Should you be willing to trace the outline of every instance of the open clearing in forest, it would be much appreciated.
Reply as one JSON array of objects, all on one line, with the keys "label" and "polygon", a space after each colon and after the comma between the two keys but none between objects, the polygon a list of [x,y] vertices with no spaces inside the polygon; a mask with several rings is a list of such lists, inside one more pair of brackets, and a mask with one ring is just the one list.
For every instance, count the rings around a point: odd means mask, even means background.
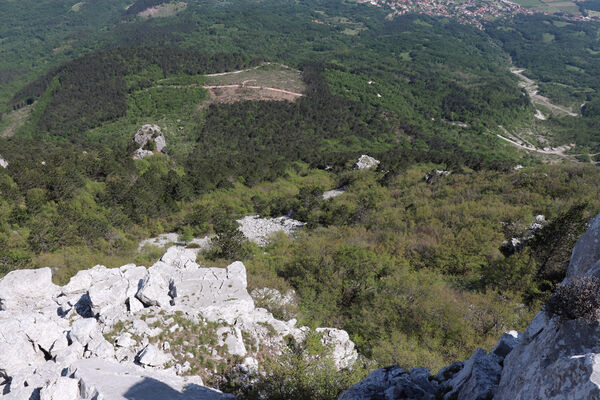
[{"label": "open clearing in forest", "polygon": [[210,98],[202,104],[202,108],[211,103],[231,103],[239,101],[287,101],[294,101],[299,97],[304,96],[300,93],[287,91],[282,89],[258,86],[234,85],[224,85],[220,86],[204,86],[209,92]]},{"label": "open clearing in forest", "polygon": [[305,85],[302,79],[300,71],[280,64],[270,63],[266,63],[256,67],[244,70],[215,74],[205,75],[205,85],[209,86],[227,86],[231,85],[252,86],[279,89],[295,93],[302,93],[305,89]]},{"label": "open clearing in forest", "polygon": [[174,16],[175,15],[187,8],[187,3],[183,2],[176,2],[172,3],[163,3],[146,9],[138,13],[138,16],[145,18],[158,18]]},{"label": "open clearing in forest", "polygon": [[204,107],[212,103],[230,103],[249,100],[284,101],[293,101],[302,96],[306,86],[302,80],[300,71],[280,64],[270,63],[266,63],[253,68],[237,71],[205,75],[205,82],[203,87],[209,91],[211,97],[200,106]]},{"label": "open clearing in forest", "polygon": [[4,114],[0,120],[0,137],[9,137],[14,135],[18,128],[22,126],[29,116],[32,110],[33,105],[30,105]]}]

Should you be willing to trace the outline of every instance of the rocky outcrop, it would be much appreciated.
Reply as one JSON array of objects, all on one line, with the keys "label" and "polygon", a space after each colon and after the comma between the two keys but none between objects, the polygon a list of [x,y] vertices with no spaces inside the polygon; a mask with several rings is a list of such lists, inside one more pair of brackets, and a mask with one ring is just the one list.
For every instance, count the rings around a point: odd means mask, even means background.
[{"label": "rocky outcrop", "polygon": [[430,184],[434,184],[439,178],[450,175],[452,173],[451,171],[434,169],[425,175],[424,179],[425,179],[426,183]]},{"label": "rocky outcrop", "polygon": [[507,256],[515,253],[522,249],[528,241],[532,239],[536,235],[541,232],[544,227],[546,220],[544,215],[537,215],[535,219],[521,236],[517,237],[513,237],[509,240],[503,243],[500,248],[503,254],[507,255]]},{"label": "rocky outcrop", "polygon": [[[228,366],[248,374],[258,373],[260,366],[258,360],[268,356],[277,357],[286,345],[285,337],[289,335],[301,343],[311,329],[296,326],[296,320],[280,321],[265,309],[257,307],[247,290],[246,269],[242,262],[234,262],[226,268],[201,268],[196,262],[197,250],[174,245],[150,268],[131,264],[112,269],[101,266],[78,272],[64,287],[53,285],[49,268],[12,271],[0,280],[0,393],[8,399],[126,399],[130,398],[191,399],[220,399],[229,397],[217,391],[203,387],[198,376],[184,377],[192,371],[199,371],[206,376],[217,374],[214,364],[238,360],[239,365]],[[340,368],[348,367],[356,360],[357,354],[346,332],[335,329],[318,330],[325,345],[332,350],[332,361]],[[203,360],[210,361],[203,367]]]},{"label": "rocky outcrop", "polygon": [[[479,348],[471,358],[463,363],[455,363],[441,370],[437,375],[431,376],[428,371],[417,368],[406,372],[397,366],[375,371],[365,379],[345,392],[339,399],[408,399],[507,400],[543,400],[600,399],[600,322],[582,319],[565,319],[542,310],[535,317],[522,336],[513,331],[504,335],[489,354]],[[590,222],[588,230],[575,245],[564,284],[579,278],[600,275],[600,214]],[[542,228],[544,219],[539,215],[530,228],[531,233]]]},{"label": "rocky outcrop", "polygon": [[376,169],[380,163],[380,161],[375,159],[375,158],[362,154],[359,158],[355,164],[354,163],[354,168],[360,170],[365,170]]},{"label": "rocky outcrop", "polygon": [[132,158],[137,159],[142,159],[148,156],[163,152],[166,148],[166,140],[159,126],[151,124],[145,124],[137,131],[133,139],[134,142],[139,146],[132,155]]},{"label": "rocky outcrop", "polygon": [[281,232],[287,235],[292,235],[295,231],[304,227],[304,223],[285,216],[274,218],[262,218],[257,215],[253,216],[248,216],[236,221],[239,225],[239,229],[249,241],[256,243],[262,246],[266,245],[269,241],[277,232]]}]

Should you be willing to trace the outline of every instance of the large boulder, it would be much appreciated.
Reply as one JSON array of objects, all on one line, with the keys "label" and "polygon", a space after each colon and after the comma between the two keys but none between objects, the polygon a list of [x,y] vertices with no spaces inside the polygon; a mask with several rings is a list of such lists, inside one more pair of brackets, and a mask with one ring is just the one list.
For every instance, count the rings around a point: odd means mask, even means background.
[{"label": "large boulder", "polygon": [[242,262],[234,262],[226,268],[210,268],[190,269],[183,271],[179,279],[173,283],[175,296],[173,300],[175,309],[192,314],[198,314],[212,322],[223,321],[232,325],[239,316],[254,312],[254,302],[247,291],[246,270]]},{"label": "large boulder", "polygon": [[52,299],[58,294],[59,290],[58,286],[54,285],[51,280],[52,276],[50,268],[39,268],[41,269],[20,270],[10,271],[4,278],[0,280],[0,309],[5,311],[9,310],[26,311],[48,307],[56,307],[57,305]]},{"label": "large boulder", "polygon": [[137,299],[147,306],[167,307],[171,304],[172,298],[170,294],[172,281],[167,277],[158,269],[153,269],[151,268],[145,278],[144,278],[136,295]]}]

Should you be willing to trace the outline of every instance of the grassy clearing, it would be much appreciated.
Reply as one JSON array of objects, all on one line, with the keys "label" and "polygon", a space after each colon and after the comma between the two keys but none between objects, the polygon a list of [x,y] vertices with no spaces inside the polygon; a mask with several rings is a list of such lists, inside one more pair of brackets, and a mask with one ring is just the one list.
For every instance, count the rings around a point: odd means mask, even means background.
[{"label": "grassy clearing", "polygon": [[280,64],[267,63],[258,67],[240,72],[234,72],[205,76],[205,84],[211,86],[234,85],[240,85],[257,86],[280,89],[298,93],[302,93],[305,89],[305,85],[302,80],[300,71]]},{"label": "grassy clearing", "polygon": [[174,16],[187,8],[187,3],[183,2],[175,2],[173,3],[165,3],[155,6],[149,8],[139,13],[138,12],[138,16],[145,18],[162,18]]},{"label": "grassy clearing", "polygon": [[0,137],[9,137],[14,135],[18,128],[22,126],[27,119],[31,113],[33,105],[25,107],[18,110],[12,111],[2,116],[2,119],[0,119]]}]

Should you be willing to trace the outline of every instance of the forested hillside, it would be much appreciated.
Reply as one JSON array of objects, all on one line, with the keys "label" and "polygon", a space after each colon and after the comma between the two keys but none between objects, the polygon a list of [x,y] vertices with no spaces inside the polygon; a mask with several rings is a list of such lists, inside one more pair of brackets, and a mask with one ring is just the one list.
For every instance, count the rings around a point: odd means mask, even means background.
[{"label": "forested hillside", "polygon": [[[453,20],[410,14],[389,19],[382,9],[352,2],[190,1],[174,14],[152,18],[137,14],[161,2],[141,0],[131,5],[105,0],[87,3],[9,2],[0,22],[0,157],[9,164],[0,170],[0,276],[19,268],[51,267],[61,284],[79,270],[101,263],[114,268],[129,262],[150,266],[163,251],[148,247],[138,250],[139,240],[173,231],[187,239],[211,234],[218,245],[198,258],[204,266],[222,266],[238,258],[247,264],[249,288],[295,289],[299,302],[294,317],[311,326],[331,326],[347,330],[364,358],[362,367],[424,365],[434,370],[470,355],[476,347],[490,348],[505,330],[524,328],[563,277],[573,243],[584,230],[586,218],[600,210],[600,171],[591,161],[599,150],[598,23],[566,22],[554,16],[527,16],[488,22],[482,30]],[[241,239],[234,220],[253,214],[276,217],[287,214],[307,224],[295,237],[278,237],[264,249]],[[133,159],[134,135],[143,124],[156,124],[165,136],[166,150],[142,159]],[[512,67],[524,68],[551,102],[573,109],[575,116],[553,114],[532,101]],[[305,382],[305,375],[291,377],[275,367],[271,379],[296,379],[297,398],[331,398]],[[352,167],[362,153],[382,161],[375,171],[359,171]],[[528,137],[546,151],[496,137]],[[343,195],[323,200],[323,191],[343,187]],[[540,214],[545,218],[542,230],[530,228]],[[252,399],[242,387],[222,387]],[[572,143],[565,152],[552,148]]]}]

